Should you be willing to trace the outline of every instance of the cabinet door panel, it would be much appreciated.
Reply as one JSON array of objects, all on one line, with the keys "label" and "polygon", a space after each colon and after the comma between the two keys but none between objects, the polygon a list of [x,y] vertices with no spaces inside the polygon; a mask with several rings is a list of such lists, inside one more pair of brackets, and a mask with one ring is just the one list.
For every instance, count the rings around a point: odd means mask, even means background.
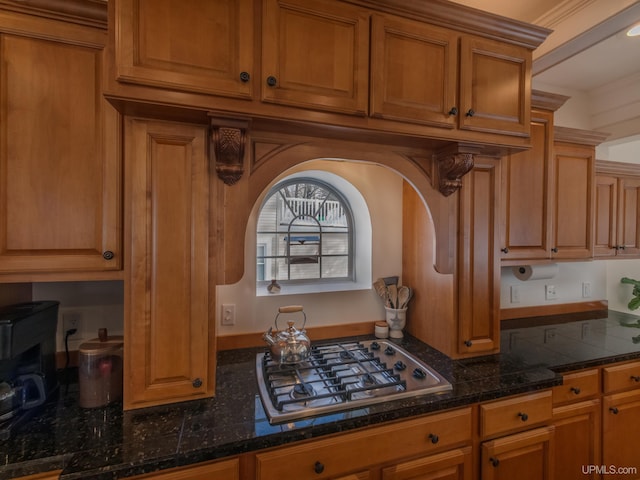
[{"label": "cabinet door panel", "polygon": [[[101,50],[62,42],[3,35],[0,42],[2,98],[0,116],[0,139],[3,147],[0,156],[0,203],[3,207],[0,216],[0,272],[60,272],[114,270],[121,268],[120,243],[120,169],[115,137],[119,120],[117,114],[101,96]],[[113,252],[113,258],[105,259],[102,254],[107,251]],[[44,70],[52,74],[42,75]]]},{"label": "cabinet door panel", "polygon": [[432,124],[449,128],[455,127],[457,116],[449,114],[450,110],[457,105],[457,35],[450,31],[407,20],[376,15],[372,21],[372,52],[371,116],[425,124]]},{"label": "cabinet door panel", "polygon": [[403,463],[382,469],[382,480],[410,480],[427,479],[450,480],[469,480],[473,478],[472,460],[471,447],[465,447]]},{"label": "cabinet door panel", "polygon": [[590,465],[601,465],[600,439],[601,435],[600,422],[600,399],[588,401],[558,407],[553,409],[553,421],[555,428],[555,456],[556,460],[554,470],[556,479],[585,478],[597,479],[595,472],[585,476],[583,469]]},{"label": "cabinet door panel", "polygon": [[606,175],[597,175],[596,180],[595,194],[596,198],[595,221],[594,256],[613,256],[616,254],[617,236],[617,208],[618,186],[618,180],[614,177]]},{"label": "cabinet door panel", "polygon": [[476,158],[476,163],[472,171],[463,177],[463,186],[460,191],[459,223],[461,230],[459,234],[459,271],[458,290],[459,330],[458,348],[460,353],[472,353],[496,351],[499,347],[500,260],[497,251],[499,239],[499,222],[498,218],[499,206],[498,189],[500,178],[498,161],[486,158]]},{"label": "cabinet door panel", "polygon": [[618,249],[618,255],[625,256],[636,256],[640,255],[640,222],[639,218],[640,212],[640,178],[621,178],[619,182],[619,201],[618,206],[619,210],[618,225],[618,245],[624,248]]},{"label": "cabinet door panel", "polygon": [[[367,113],[368,96],[369,34],[369,19],[366,11],[343,3],[320,0],[266,0],[264,7],[262,71],[262,101],[346,113],[363,115]],[[273,77],[275,83],[271,85],[267,83],[268,77]]]},{"label": "cabinet door panel", "polygon": [[527,136],[530,131],[531,87],[531,53],[523,48],[503,44],[490,40],[471,37],[462,37],[461,42],[460,67],[460,102],[459,127],[463,129]]},{"label": "cabinet door panel", "polygon": [[126,194],[126,241],[130,246],[126,271],[130,286],[125,291],[125,327],[127,338],[125,360],[127,375],[125,385],[125,408],[203,397],[211,390],[208,380],[208,187],[207,158],[205,154],[206,129],[195,126],[127,119],[125,136]]},{"label": "cabinet door panel", "polygon": [[118,81],[157,86],[174,89],[246,98],[251,98],[251,81],[241,81],[241,71],[253,76],[253,0],[185,0],[178,2],[171,0],[122,0],[115,3],[116,43],[116,61]]},{"label": "cabinet door panel", "polygon": [[594,171],[594,158],[595,152],[593,147],[568,144],[555,144],[555,172],[556,184],[554,190],[554,233],[553,248],[558,249],[553,258],[591,258],[593,249],[593,205],[594,201],[593,188],[595,178]]},{"label": "cabinet door panel", "polygon": [[640,390],[634,390],[627,392],[603,397],[602,424],[602,464],[607,466],[636,468],[635,475],[603,475],[604,479],[636,478],[640,468],[640,458],[635,440],[640,427]]},{"label": "cabinet door panel", "polygon": [[549,258],[551,251],[551,174],[552,164],[553,112],[539,110],[532,112],[531,131],[531,149],[508,156],[503,159],[503,206],[504,240],[501,245],[508,250],[502,254],[502,259],[521,259]]},{"label": "cabinet door panel", "polygon": [[553,478],[554,453],[553,449],[554,427],[545,427],[513,435],[488,442],[484,442],[481,447],[481,479],[486,480],[548,480]]}]

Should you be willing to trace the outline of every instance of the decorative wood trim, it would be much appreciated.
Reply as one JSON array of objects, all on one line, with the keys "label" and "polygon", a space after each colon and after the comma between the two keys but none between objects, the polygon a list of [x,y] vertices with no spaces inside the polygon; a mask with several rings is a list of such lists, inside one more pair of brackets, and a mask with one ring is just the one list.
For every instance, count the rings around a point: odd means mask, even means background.
[{"label": "decorative wood trim", "polygon": [[463,152],[457,149],[446,149],[435,154],[432,166],[432,175],[430,176],[433,187],[439,190],[444,196],[448,196],[460,189],[462,185],[462,177],[470,171],[474,165],[474,154],[470,152]]},{"label": "decorative wood trim", "polygon": [[541,317],[563,315],[575,313],[581,313],[595,311],[606,311],[608,308],[608,302],[604,300],[595,301],[572,303],[552,305],[535,306],[501,309],[500,316],[501,321],[534,317]]},{"label": "decorative wood trim", "polygon": [[210,152],[214,154],[213,161],[217,175],[226,184],[231,186],[237,183],[244,173],[244,158],[246,139],[246,133],[249,122],[246,120],[223,119],[215,117],[210,118],[211,132],[210,138],[211,144]]},{"label": "decorative wood trim", "polygon": [[360,5],[375,10],[428,22],[428,23],[458,30],[470,34],[474,34],[507,42],[513,44],[526,47],[532,50],[540,46],[553,30],[547,28],[511,19],[445,0],[431,0],[427,2],[420,0],[343,0],[349,3]]},{"label": "decorative wood trim", "polygon": [[563,95],[540,91],[541,90],[532,90],[531,97],[531,102],[532,108],[536,108],[553,111],[556,111],[571,97]]},{"label": "decorative wood trim", "polygon": [[107,29],[107,0],[102,0],[0,0],[0,8],[33,15],[62,20],[69,22],[95,26]]},{"label": "decorative wood trim", "polygon": [[640,176],[640,164],[600,160],[596,160],[595,165],[596,173],[601,174],[619,175]]},{"label": "decorative wood trim", "polygon": [[[374,330],[374,322],[367,322],[342,325],[336,325],[317,327],[311,327],[305,330],[312,341],[352,336],[367,335],[373,334]],[[240,349],[238,348],[252,348],[266,345],[262,337],[263,333],[250,333],[237,335],[217,336],[217,351]]]},{"label": "decorative wood trim", "polygon": [[557,142],[572,143],[595,146],[599,145],[607,139],[611,134],[595,131],[578,129],[566,127],[554,126],[554,140]]}]

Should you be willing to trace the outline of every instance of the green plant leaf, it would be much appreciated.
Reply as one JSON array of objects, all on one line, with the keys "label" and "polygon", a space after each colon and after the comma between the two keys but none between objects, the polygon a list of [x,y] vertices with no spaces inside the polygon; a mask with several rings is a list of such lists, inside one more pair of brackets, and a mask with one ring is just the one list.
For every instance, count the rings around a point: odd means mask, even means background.
[{"label": "green plant leaf", "polygon": [[635,310],[639,308],[640,306],[640,297],[634,297],[628,304],[628,308],[631,310]]}]

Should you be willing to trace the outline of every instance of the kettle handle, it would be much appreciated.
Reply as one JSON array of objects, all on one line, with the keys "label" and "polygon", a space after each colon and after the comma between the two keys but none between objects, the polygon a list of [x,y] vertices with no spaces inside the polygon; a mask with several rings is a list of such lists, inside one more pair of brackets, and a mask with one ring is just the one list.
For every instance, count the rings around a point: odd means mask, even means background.
[{"label": "kettle handle", "polygon": [[[23,384],[30,381],[33,383],[38,393],[38,397],[28,400],[23,396],[21,408],[28,409],[36,407],[43,404],[46,399],[46,394],[45,390],[44,379],[42,375],[35,373],[30,374],[26,374],[18,376],[18,380],[22,382]],[[23,395],[26,395],[27,389],[23,387]]]},{"label": "kettle handle", "polygon": [[303,330],[306,324],[306,316],[301,305],[291,305],[289,306],[283,306],[279,307],[278,312],[275,319],[275,324],[276,330],[279,330],[277,324],[277,320],[280,314],[285,313],[293,313],[302,312],[304,317],[303,324],[301,330]]},{"label": "kettle handle", "polygon": [[300,305],[292,305],[288,306],[283,306],[279,307],[279,313],[293,313],[303,311],[303,307]]}]

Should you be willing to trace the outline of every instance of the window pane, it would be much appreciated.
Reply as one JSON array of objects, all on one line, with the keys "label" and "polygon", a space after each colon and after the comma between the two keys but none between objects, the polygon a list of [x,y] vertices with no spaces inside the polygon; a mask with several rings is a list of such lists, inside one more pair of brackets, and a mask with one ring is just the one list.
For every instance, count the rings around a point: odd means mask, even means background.
[{"label": "window pane", "polygon": [[323,234],[322,239],[322,255],[334,254],[347,255],[349,250],[349,237],[345,234]]},{"label": "window pane", "polygon": [[344,278],[348,277],[349,272],[348,267],[348,257],[344,256],[345,257],[322,257],[322,278]]}]

